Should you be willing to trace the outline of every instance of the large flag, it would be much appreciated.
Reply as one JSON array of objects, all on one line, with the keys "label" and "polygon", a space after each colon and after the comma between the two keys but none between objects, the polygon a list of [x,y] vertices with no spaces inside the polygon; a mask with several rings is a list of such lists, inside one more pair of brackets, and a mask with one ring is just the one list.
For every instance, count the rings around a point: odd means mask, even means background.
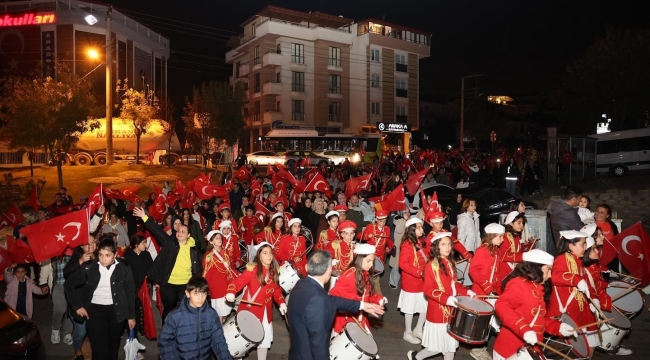
[{"label": "large flag", "polygon": [[6,213],[5,216],[11,221],[9,225],[13,227],[17,226],[25,221],[25,218],[22,212],[19,208],[15,203],[12,203],[11,207],[9,209]]},{"label": "large flag", "polygon": [[31,206],[34,210],[34,211],[38,211],[39,207],[40,207],[38,203],[39,202],[38,197],[38,188],[37,184],[34,184],[29,198],[27,201],[27,205]]},{"label": "large flag", "polygon": [[88,244],[88,236],[89,232],[87,215],[85,210],[80,210],[30,225],[21,229],[20,233],[26,236],[33,253],[36,262],[40,262],[62,254],[68,246],[72,249],[80,245],[84,245]]},{"label": "large flag", "polygon": [[228,191],[224,187],[215,185],[210,183],[206,183],[196,182],[195,184],[197,197],[202,200],[208,200],[213,197],[217,197],[222,198],[228,195]]},{"label": "large flag", "polygon": [[[149,214],[153,219],[157,221],[161,221],[166,213],[167,209],[166,205],[165,205],[167,198],[160,188],[155,185],[153,187],[156,195],[156,199],[150,207],[149,205]],[[167,194],[172,196],[172,193]]]},{"label": "large flag", "polygon": [[261,184],[259,180],[260,179],[255,179],[250,185],[249,190],[250,188],[250,202],[254,202],[255,200],[261,192]]},{"label": "large flag", "polygon": [[372,177],[372,174],[368,174],[368,175],[351,178],[345,182],[345,194],[348,199],[354,194],[358,193],[363,190],[367,190],[370,185],[370,181]]},{"label": "large flag", "polygon": [[13,262],[23,264],[34,262],[34,258],[33,253],[29,245],[22,240],[16,239],[11,235],[7,235],[6,240],[7,250]]},{"label": "large flag", "polygon": [[[190,189],[183,184],[179,179],[175,179],[175,187],[173,191],[173,193],[174,193],[181,197],[185,196],[190,190]],[[192,183],[196,188],[196,180],[193,180]]]},{"label": "large flag", "polygon": [[104,197],[103,194],[103,184],[98,184],[91,194],[88,199],[87,205],[86,210],[87,208],[88,217],[90,217],[95,214],[95,213],[103,204]]},{"label": "large flag", "polygon": [[403,186],[399,186],[385,197],[384,200],[376,204],[377,208],[391,212],[396,211],[401,211],[405,209],[406,200]]},{"label": "large flag", "polygon": [[266,216],[270,215],[271,213],[263,204],[256,200],[255,205],[255,216],[259,218],[263,222],[261,223],[265,223]]},{"label": "large flag", "polygon": [[423,180],[426,175],[429,171],[429,167],[415,174],[410,176],[406,182],[406,186],[409,193],[410,194],[415,195]]},{"label": "large flag", "polygon": [[[641,287],[650,284],[650,238],[642,226],[641,221],[626,229],[614,237],[610,242],[616,248],[618,252],[619,259],[622,263],[634,277],[641,279]],[[603,261],[604,265],[607,262]]]},{"label": "large flag", "polygon": [[328,197],[331,195],[331,192],[328,181],[319,173],[316,173],[315,175],[307,185],[304,192],[313,192],[318,191],[322,193],[326,193]]}]

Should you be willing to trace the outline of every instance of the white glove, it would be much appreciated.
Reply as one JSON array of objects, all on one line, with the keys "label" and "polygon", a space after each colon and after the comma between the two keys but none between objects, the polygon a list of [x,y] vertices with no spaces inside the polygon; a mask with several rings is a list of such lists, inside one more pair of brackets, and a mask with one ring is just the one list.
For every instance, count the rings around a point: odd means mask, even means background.
[{"label": "white glove", "polygon": [[229,294],[226,294],[225,298],[227,302],[234,302],[235,300],[235,295],[231,293],[227,293]]},{"label": "white glove", "polygon": [[282,315],[284,316],[287,312],[287,307],[286,303],[284,303],[279,306],[279,310],[281,314]]},{"label": "white glove", "polygon": [[577,337],[577,332],[575,331],[573,331],[573,327],[568,324],[564,323],[562,323],[559,330],[562,335],[562,336],[567,337],[573,337],[571,336]]},{"label": "white glove", "polygon": [[470,296],[472,298],[476,296],[476,293],[471,290],[468,290],[467,292],[469,297]]},{"label": "white glove", "polygon": [[536,333],[533,331],[527,331],[523,336],[524,341],[529,344],[531,345],[535,345],[537,342],[538,341]]},{"label": "white glove", "polygon": [[454,296],[449,296],[446,302],[446,305],[449,306],[456,308],[457,307],[456,303],[458,300]]},{"label": "white glove", "polygon": [[383,306],[388,303],[388,299],[385,297],[384,297],[379,301],[379,305],[382,306]]},{"label": "white glove", "polygon": [[579,291],[583,293],[588,297],[590,298],[590,294],[589,291],[588,286],[585,280],[583,279],[576,286]]}]

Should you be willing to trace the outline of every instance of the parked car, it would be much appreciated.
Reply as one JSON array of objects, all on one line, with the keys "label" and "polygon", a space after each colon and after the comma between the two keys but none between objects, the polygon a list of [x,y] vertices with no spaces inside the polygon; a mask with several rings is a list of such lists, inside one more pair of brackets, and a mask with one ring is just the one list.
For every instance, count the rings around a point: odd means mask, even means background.
[{"label": "parked car", "polygon": [[349,160],[349,153],[344,151],[338,150],[328,150],[324,151],[315,151],[314,153],[320,156],[322,156],[327,158],[331,160],[334,164],[334,165],[338,165],[341,164],[347,157]]},{"label": "parked car", "polygon": [[258,151],[246,155],[249,164],[255,166],[259,165],[264,166],[271,164],[279,163],[284,164],[284,158],[276,153],[272,151]]},{"label": "parked car", "polygon": [[12,309],[2,300],[0,300],[0,359],[7,360],[19,359],[22,360],[42,360],[46,359],[46,351],[39,332],[34,322],[22,316]]},{"label": "parked car", "polygon": [[[482,188],[474,189],[470,188],[458,189],[454,189],[448,186],[439,184],[427,184],[422,187],[425,196],[431,195],[436,192],[443,210],[447,208],[456,197],[456,193],[461,193],[464,198],[472,198],[476,200],[481,229],[488,224],[493,222],[498,223],[500,214],[508,214],[511,203],[515,202],[515,197],[503,189],[493,188]],[[414,198],[414,206],[420,206],[420,195],[418,191]],[[528,201],[524,201],[527,209],[535,209],[537,205]]]},{"label": "parked car", "polygon": [[287,163],[292,160],[297,162],[300,158],[310,157],[310,166],[322,166],[323,164],[326,166],[331,164],[333,162],[329,158],[319,155],[311,151],[299,150],[294,150],[292,151],[288,151],[283,154],[283,158],[285,163]]}]

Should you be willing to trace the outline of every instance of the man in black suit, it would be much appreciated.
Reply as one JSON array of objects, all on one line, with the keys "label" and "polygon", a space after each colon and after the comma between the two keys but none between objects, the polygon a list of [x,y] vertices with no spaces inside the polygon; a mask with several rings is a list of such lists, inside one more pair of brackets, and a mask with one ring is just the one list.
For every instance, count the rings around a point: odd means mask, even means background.
[{"label": "man in black suit", "polygon": [[374,304],[350,300],[328,295],[323,286],[329,281],[332,271],[332,261],[331,256],[327,251],[319,250],[313,253],[308,260],[307,269],[308,277],[299,280],[291,292],[290,303],[288,309],[288,317],[290,332],[291,346],[289,352],[289,360],[329,360],[329,346],[331,332],[336,311],[341,311],[354,313],[362,310],[376,316],[381,316],[384,312],[384,308]]}]

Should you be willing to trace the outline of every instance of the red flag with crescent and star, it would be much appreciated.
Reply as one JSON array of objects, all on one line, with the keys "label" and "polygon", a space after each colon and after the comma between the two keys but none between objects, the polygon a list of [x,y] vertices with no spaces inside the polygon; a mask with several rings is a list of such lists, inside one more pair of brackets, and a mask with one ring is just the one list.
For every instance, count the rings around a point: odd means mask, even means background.
[{"label": "red flag with crescent and star", "polygon": [[409,193],[410,194],[415,195],[423,180],[427,173],[429,172],[429,168],[427,168],[413,175],[409,176],[406,182],[406,186]]},{"label": "red flag with crescent and star", "polygon": [[38,211],[39,207],[39,204],[37,184],[34,184],[29,198],[27,201],[27,205],[31,206],[34,210],[34,211]]},{"label": "red flag with crescent and star", "polygon": [[317,191],[322,193],[326,193],[329,198],[331,196],[331,192],[328,181],[319,173],[316,173],[315,175],[307,185],[304,192],[315,192]]},{"label": "red flag with crescent and star", "polygon": [[22,240],[13,238],[13,235],[7,235],[6,242],[7,250],[12,259],[14,263],[24,264],[34,262],[34,258],[33,253],[30,247],[27,243]]},{"label": "red flag with crescent and star", "polygon": [[351,178],[345,182],[345,194],[348,199],[354,194],[359,192],[363,190],[367,190],[370,185],[370,181],[372,177],[372,173],[367,175]]},{"label": "red flag with crescent and star", "polygon": [[28,240],[36,262],[40,262],[62,254],[68,247],[72,249],[80,245],[88,244],[88,236],[89,232],[87,215],[85,210],[80,210],[30,225],[21,229],[20,233],[26,236]]},{"label": "red flag with crescent and star", "polygon": [[88,198],[88,203],[87,201],[86,208],[89,219],[103,204],[104,197],[103,194],[103,185],[99,183],[93,191]]},{"label": "red flag with crescent and star", "polygon": [[22,212],[19,208],[14,202],[5,214],[6,217],[11,221],[9,225],[13,227],[14,227],[22,223],[25,219],[25,218]]},{"label": "red flag with crescent and star", "polygon": [[[614,237],[609,241],[618,252],[618,256],[620,261],[630,273],[634,277],[641,279],[641,288],[650,284],[650,237],[645,231],[641,222],[637,223],[626,229]],[[607,247],[603,247],[603,258],[606,260],[611,258]],[[601,260],[604,265],[608,263],[603,260]]]},{"label": "red flag with crescent and star", "polygon": [[[178,195],[182,197],[186,195],[190,190],[190,189],[183,184],[179,179],[176,179],[175,183],[175,187],[173,191],[176,195]],[[196,181],[192,181],[192,183],[196,188]]]},{"label": "red flag with crescent and star", "polygon": [[259,180],[260,179],[255,179],[250,185],[249,190],[250,188],[250,202],[254,201],[261,192],[261,184]]},{"label": "red flag with crescent and star", "polygon": [[256,200],[255,205],[255,215],[257,218],[261,218],[262,222],[265,223],[265,220],[266,216],[270,215],[271,213],[263,204]]},{"label": "red flag with crescent and star", "polygon": [[377,208],[380,209],[385,210],[389,212],[396,211],[403,211],[406,203],[406,200],[403,186],[398,186],[390,193],[384,198],[384,200],[376,204]]},{"label": "red flag with crescent and star", "polygon": [[[167,210],[166,203],[168,197],[163,193],[161,189],[155,185],[153,186],[156,198],[151,206],[149,206],[149,214],[154,220],[158,221],[162,220]],[[169,196],[173,195],[172,193],[168,193]]]},{"label": "red flag with crescent and star", "polygon": [[195,184],[197,197],[202,200],[208,200],[213,197],[217,197],[221,198],[225,197],[229,193],[224,187],[215,185],[210,183],[201,183],[197,182]]}]

